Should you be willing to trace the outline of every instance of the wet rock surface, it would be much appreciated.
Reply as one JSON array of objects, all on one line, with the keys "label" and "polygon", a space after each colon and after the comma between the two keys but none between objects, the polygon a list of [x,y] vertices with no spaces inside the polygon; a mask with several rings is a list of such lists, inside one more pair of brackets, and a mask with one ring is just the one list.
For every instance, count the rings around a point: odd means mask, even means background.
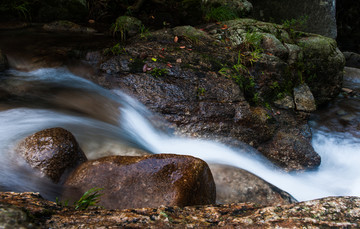
[{"label": "wet rock surface", "polygon": [[[263,144],[277,140],[277,132],[292,123],[291,129],[298,129],[296,119],[301,122],[307,121],[307,116],[297,115],[295,111],[290,115],[282,116],[282,109],[293,109],[291,101],[283,106],[276,105],[275,101],[293,94],[294,88],[305,82],[309,85],[316,104],[324,104],[340,93],[344,58],[342,54],[337,48],[334,40],[316,35],[288,31],[281,26],[249,19],[238,19],[216,24],[209,24],[200,29],[184,26],[152,32],[143,37],[139,36],[132,38],[117,55],[104,55],[99,52],[87,56],[87,60],[100,69],[99,75],[88,77],[93,81],[107,88],[118,88],[135,97],[152,110],[161,114],[176,127],[177,133],[188,136],[202,137],[212,139],[220,137],[240,140],[257,148]],[[313,155],[314,151],[310,143],[296,135],[292,141],[304,142],[301,149],[293,144],[284,144],[292,150],[291,156],[308,152]],[[308,165],[298,161],[306,168],[319,164],[317,159]],[[269,155],[262,146],[259,150],[265,155]],[[289,160],[298,160],[298,156]],[[312,105],[308,111],[314,110]],[[292,121],[287,121],[292,116]]]},{"label": "wet rock surface", "polygon": [[61,207],[52,202],[42,199],[39,195],[32,193],[0,193],[0,202],[6,204],[10,204],[22,209],[26,209],[27,214],[31,217],[33,224],[38,225],[43,228],[94,228],[105,227],[109,228],[128,227],[150,227],[163,228],[186,227],[218,227],[267,228],[284,227],[288,228],[313,227],[335,227],[339,228],[350,227],[356,228],[360,226],[359,222],[360,218],[360,197],[332,197],[286,205],[281,205],[269,207],[265,207],[249,203],[242,203],[219,205],[211,205],[179,208],[181,207],[168,207],[164,206],[157,208],[147,208],[120,210],[91,209],[83,211],[76,211],[72,208],[68,207]]},{"label": "wet rock surface", "polygon": [[[78,188],[81,194],[94,187],[103,188],[103,195],[99,204],[104,207],[110,209],[117,209],[147,207],[156,207],[162,205],[177,206],[200,205],[215,203],[216,193],[215,186],[211,172],[207,164],[202,160],[189,156],[185,156],[161,154],[139,157],[133,157],[111,156],[83,163],[69,177],[64,185]],[[73,193],[65,193],[63,199],[78,197]]]},{"label": "wet rock surface", "polygon": [[290,194],[276,187],[257,176],[245,170],[230,166],[218,164],[210,164],[209,166],[212,172],[216,186],[217,199],[217,203],[225,204],[249,202],[261,205],[283,205],[297,202]]},{"label": "wet rock surface", "polygon": [[39,171],[41,175],[50,178],[54,183],[62,182],[65,177],[80,164],[87,160],[86,156],[80,148],[74,136],[68,131],[62,128],[53,128],[40,131],[22,140],[15,149],[16,152],[26,160],[29,165]]}]

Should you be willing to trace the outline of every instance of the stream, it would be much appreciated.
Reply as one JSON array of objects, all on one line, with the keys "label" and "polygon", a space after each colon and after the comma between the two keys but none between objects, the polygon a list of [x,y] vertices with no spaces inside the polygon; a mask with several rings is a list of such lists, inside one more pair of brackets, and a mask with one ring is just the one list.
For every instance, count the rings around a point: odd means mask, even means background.
[{"label": "stream", "polygon": [[158,120],[162,118],[151,112],[144,106],[119,90],[107,90],[87,80],[75,75],[65,68],[43,68],[25,72],[14,70],[9,70],[0,74],[0,88],[5,94],[0,101],[0,186],[1,191],[38,191],[45,196],[56,196],[58,188],[46,180],[38,178],[36,174],[27,167],[26,163],[16,156],[12,149],[19,140],[40,130],[53,127],[62,127],[73,133],[89,159],[94,159],[107,155],[116,154],[120,151],[130,147],[144,150],[153,153],[170,153],[196,156],[208,162],[222,163],[245,169],[288,192],[300,201],[329,196],[360,195],[360,165],[360,99],[356,98],[347,99],[339,98],[327,108],[316,113],[310,122],[313,134],[312,144],[323,160],[318,170],[300,173],[288,173],[276,170],[269,162],[261,158],[255,157],[241,149],[235,149],[214,142],[197,139],[190,139],[176,136],[165,126],[159,126]]}]

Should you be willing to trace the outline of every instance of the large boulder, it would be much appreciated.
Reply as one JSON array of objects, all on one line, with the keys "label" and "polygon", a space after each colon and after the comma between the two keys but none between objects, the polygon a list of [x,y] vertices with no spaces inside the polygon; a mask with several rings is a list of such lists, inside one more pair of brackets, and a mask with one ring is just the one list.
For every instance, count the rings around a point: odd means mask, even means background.
[{"label": "large boulder", "polygon": [[[207,164],[202,160],[189,156],[184,156],[163,154],[138,157],[111,156],[83,163],[71,175],[66,182],[65,185],[69,187],[78,188],[81,194],[94,187],[104,188],[99,205],[109,209],[137,208],[148,207],[156,207],[161,205],[178,206],[209,204],[215,203],[216,193],[214,181],[210,170]],[[77,197],[76,193],[64,193],[63,199]]]},{"label": "large boulder", "polygon": [[277,23],[281,23],[286,20],[296,22],[293,20],[301,20],[302,17],[306,16],[306,19],[302,28],[307,32],[315,33],[333,38],[335,39],[337,35],[336,14],[335,16],[335,0],[294,0],[290,1],[284,0],[251,0],[253,7],[253,17],[259,20],[265,21],[269,21],[271,20]]},{"label": "large boulder", "polygon": [[278,188],[255,175],[245,170],[230,166],[218,164],[210,164],[209,166],[212,172],[216,186],[216,199],[217,203],[224,204],[247,202],[255,203],[261,205],[268,205],[289,204],[297,202],[290,194]]},{"label": "large boulder", "polygon": [[80,164],[86,161],[87,159],[73,135],[68,131],[62,128],[51,128],[49,129],[45,129],[27,137],[19,143],[15,150],[20,155],[24,158],[29,165],[39,171],[41,175],[50,178],[54,183],[62,182],[70,172],[76,168]]}]

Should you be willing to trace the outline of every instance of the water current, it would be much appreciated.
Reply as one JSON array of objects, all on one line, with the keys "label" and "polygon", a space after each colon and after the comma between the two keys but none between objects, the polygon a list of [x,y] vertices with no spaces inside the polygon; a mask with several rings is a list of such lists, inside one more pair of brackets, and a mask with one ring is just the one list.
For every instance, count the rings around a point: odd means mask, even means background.
[{"label": "water current", "polygon": [[90,160],[109,154],[115,154],[122,149],[129,147],[138,148],[153,153],[172,153],[196,156],[208,162],[222,163],[246,169],[289,193],[299,200],[308,200],[327,196],[360,195],[360,137],[359,125],[360,117],[360,99],[340,99],[325,110],[315,114],[311,124],[313,135],[312,143],[315,149],[321,156],[322,162],[318,170],[300,173],[287,173],[276,170],[266,160],[251,156],[242,149],[235,149],[214,142],[197,139],[190,139],[176,136],[167,128],[159,128],[159,124],[155,123],[158,116],[152,113],[141,104],[119,90],[107,90],[71,73],[65,68],[46,68],[28,72],[23,72],[11,70],[0,74],[0,88],[5,94],[0,102],[0,189],[15,191],[39,191],[46,196],[56,195],[57,187],[52,185],[47,181],[38,177],[12,150],[19,140],[42,129],[53,127],[62,127],[72,132],[75,136]]}]

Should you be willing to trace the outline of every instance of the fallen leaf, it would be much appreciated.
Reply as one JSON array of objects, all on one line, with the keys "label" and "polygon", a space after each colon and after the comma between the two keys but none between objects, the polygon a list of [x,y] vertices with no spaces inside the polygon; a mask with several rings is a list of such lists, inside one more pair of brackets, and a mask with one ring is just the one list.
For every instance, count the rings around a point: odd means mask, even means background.
[{"label": "fallen leaf", "polygon": [[221,29],[226,30],[224,29],[228,29],[228,27],[225,23]]},{"label": "fallen leaf", "polygon": [[176,60],[177,63],[181,63],[182,62],[181,58],[180,58]]},{"label": "fallen leaf", "polygon": [[178,41],[178,36],[175,36],[174,38],[174,42],[177,43]]},{"label": "fallen leaf", "polygon": [[181,46],[178,48],[182,49],[185,49],[185,46]]},{"label": "fallen leaf", "polygon": [[159,54],[159,57],[164,58],[165,58],[165,57]]},{"label": "fallen leaf", "polygon": [[150,58],[155,62],[158,60],[155,58]]},{"label": "fallen leaf", "polygon": [[95,20],[91,19],[90,19],[87,21],[91,24],[94,24],[95,22]]},{"label": "fallen leaf", "polygon": [[174,67],[169,63],[167,63],[167,66],[170,68]]}]

